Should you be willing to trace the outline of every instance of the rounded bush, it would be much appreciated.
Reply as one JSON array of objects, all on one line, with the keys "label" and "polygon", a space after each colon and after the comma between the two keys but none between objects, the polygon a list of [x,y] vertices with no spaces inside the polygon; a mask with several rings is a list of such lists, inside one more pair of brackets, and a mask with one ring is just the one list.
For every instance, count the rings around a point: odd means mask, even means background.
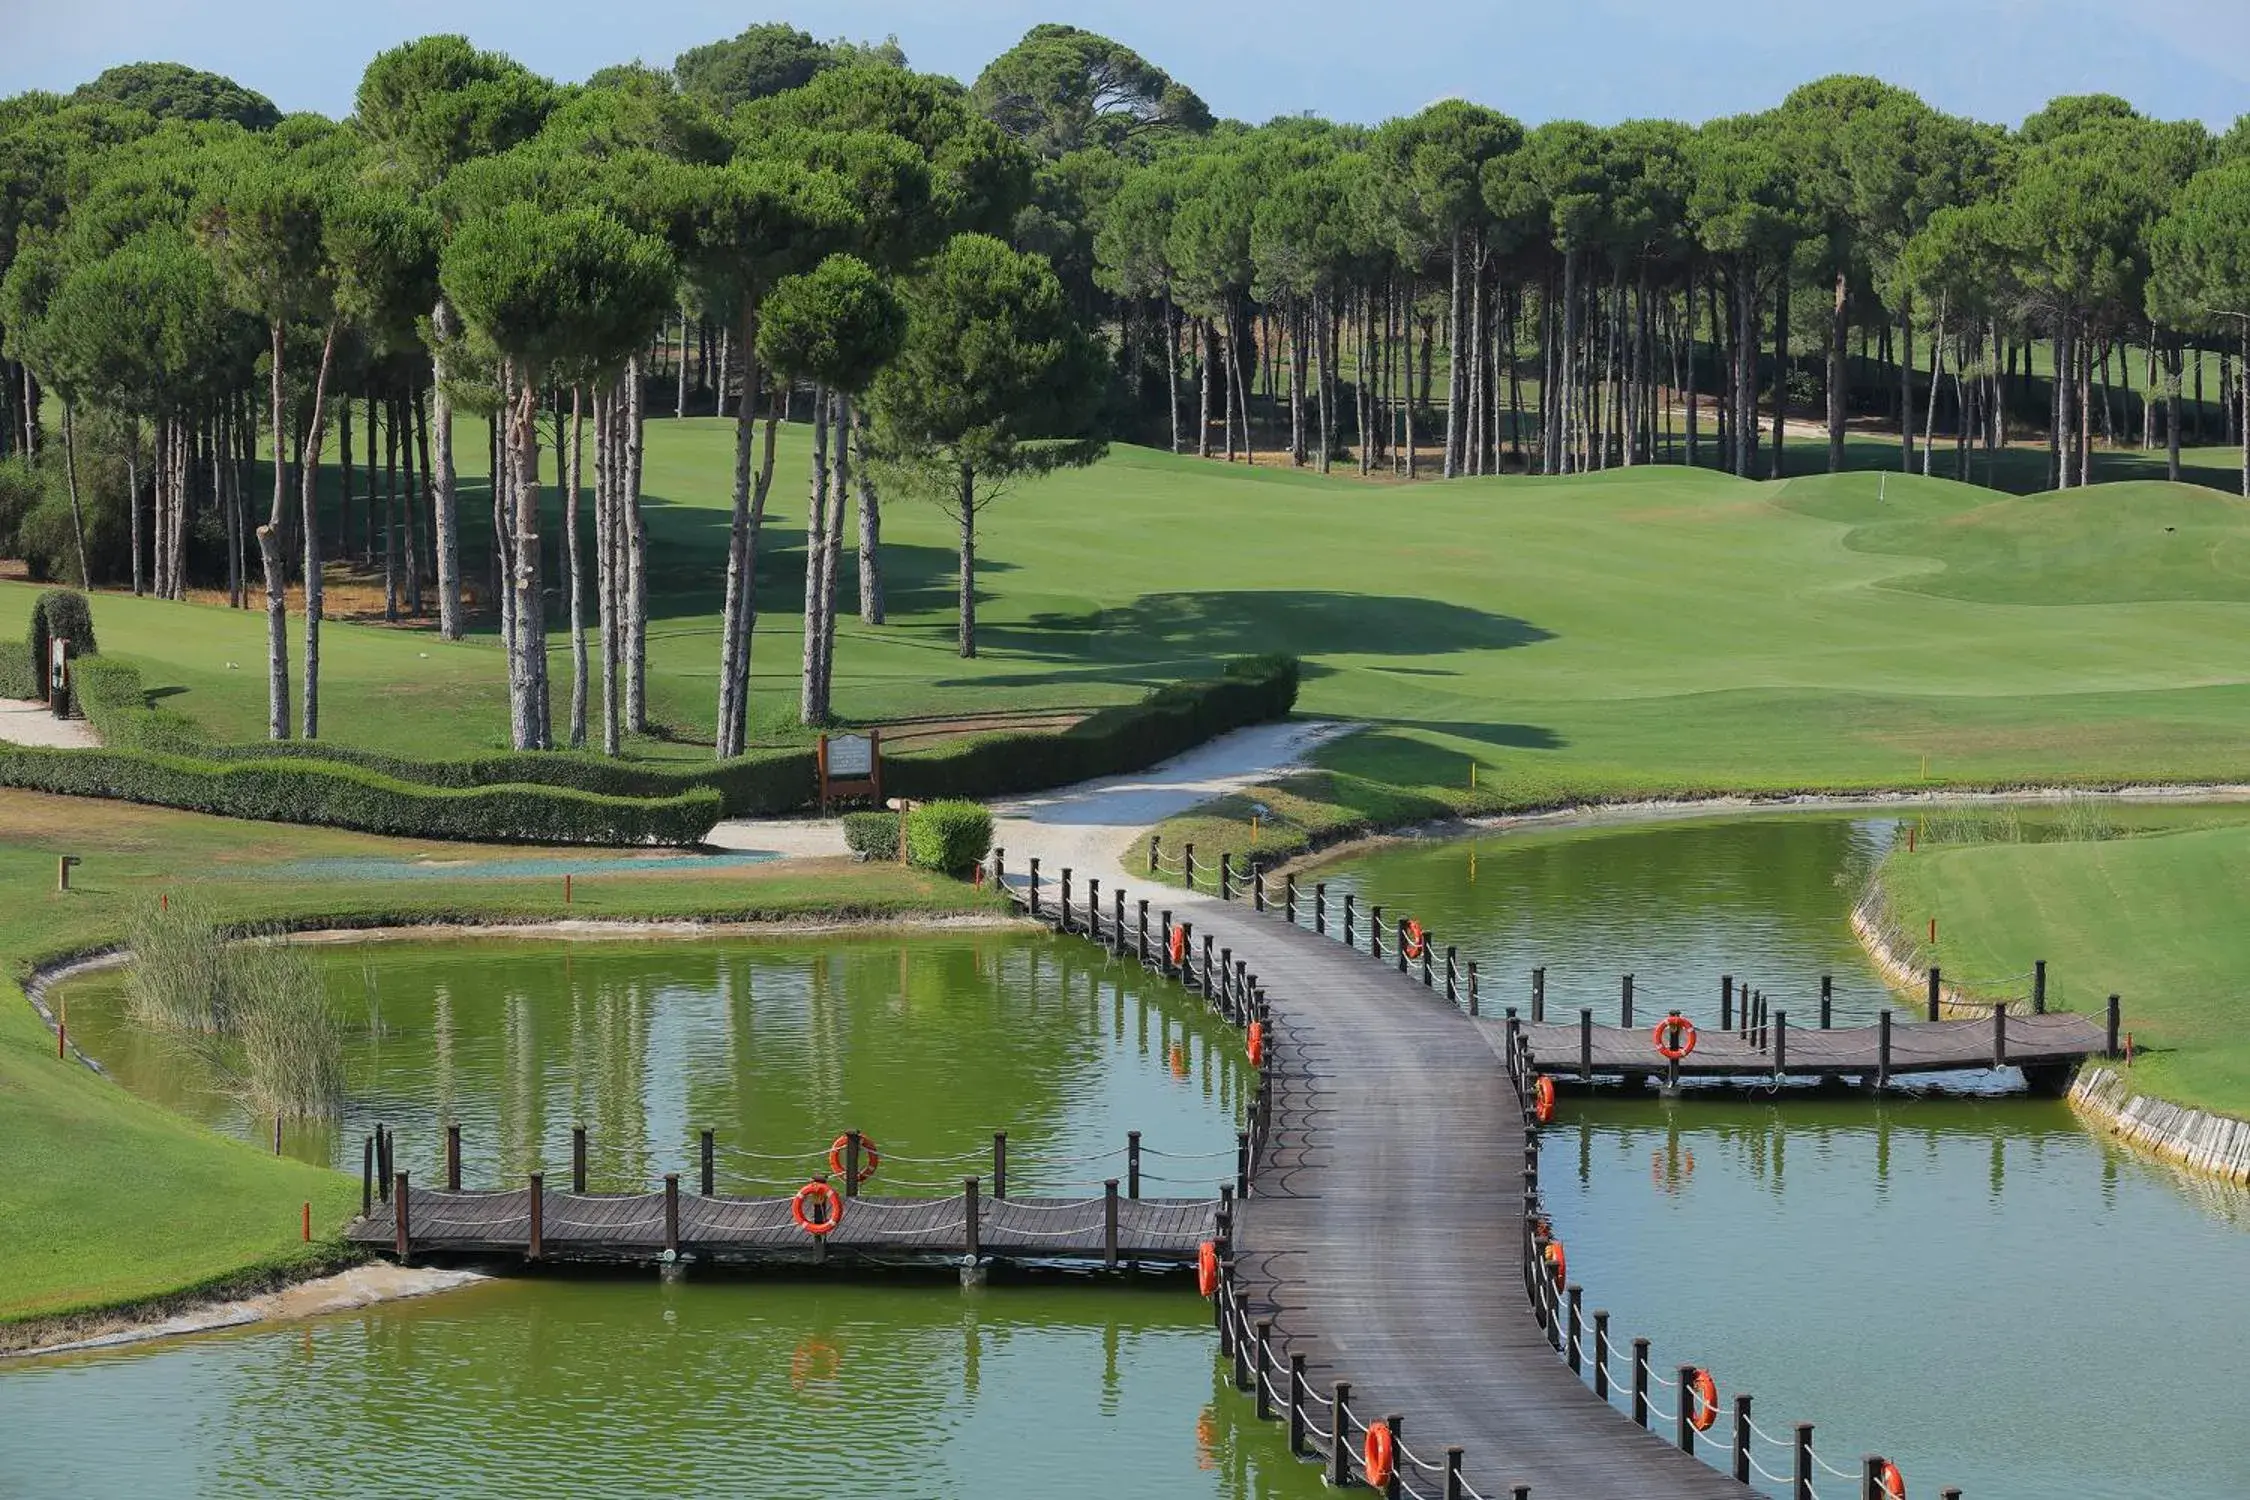
[{"label": "rounded bush", "polygon": [[994,824],[988,809],[971,801],[947,800],[914,805],[906,815],[906,841],[909,864],[965,878],[990,852]]}]

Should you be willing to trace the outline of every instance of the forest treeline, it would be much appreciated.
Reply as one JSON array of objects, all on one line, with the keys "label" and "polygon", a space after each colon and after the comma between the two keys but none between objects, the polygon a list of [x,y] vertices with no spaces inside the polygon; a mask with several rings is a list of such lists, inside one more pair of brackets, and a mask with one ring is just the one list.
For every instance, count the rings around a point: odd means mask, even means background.
[{"label": "forest treeline", "polygon": [[[1194,91],[1117,42],[1067,26],[1037,26],[968,85],[913,71],[895,43],[827,42],[772,24],[683,53],[669,69],[630,63],[561,85],[455,36],[424,37],[371,60],[346,119],[286,114],[235,81],[164,62],[118,67],[77,91],[0,100],[0,542],[46,574],[176,596],[206,585],[268,612],[270,734],[317,736],[321,591],[330,559],[380,569],[386,615],[434,615],[447,638],[487,610],[506,644],[515,745],[618,744],[646,726],[647,543],[640,505],[644,429],[651,415],[722,414],[736,427],[715,719],[721,757],[748,743],[749,645],[780,420],[811,421],[801,718],[827,720],[842,554],[853,547],[861,617],[883,620],[881,505],[897,497],[941,504],[960,528],[960,651],[974,655],[976,518],[1020,476],[1092,460],[1112,433],[1204,455],[1432,477],[1688,461],[1752,477],[1779,472],[1785,416],[1825,423],[1834,468],[1855,414],[1893,421],[1902,466],[1965,476],[2012,437],[2043,436],[2054,485],[2085,484],[2097,440],[2169,447],[2203,435],[2205,353],[2217,356],[2216,418],[2250,464],[2243,367],[2250,354],[2250,130],[2148,119],[2109,95],[2060,98],[2013,130],[1947,114],[1870,77],[1820,79],[1765,112],[1704,122],[1522,123],[1460,100],[1371,127],[1290,116],[1256,127],[1216,119]],[[487,417],[490,515],[464,516],[454,437],[458,414]],[[550,723],[549,629],[570,642],[569,721]],[[291,675],[291,591],[302,590],[298,675]]]}]

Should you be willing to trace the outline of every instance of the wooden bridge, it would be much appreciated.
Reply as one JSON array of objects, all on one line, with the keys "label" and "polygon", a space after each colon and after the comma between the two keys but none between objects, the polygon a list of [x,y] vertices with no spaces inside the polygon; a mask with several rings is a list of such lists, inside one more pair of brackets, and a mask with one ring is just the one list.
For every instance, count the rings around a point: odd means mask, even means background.
[{"label": "wooden bridge", "polygon": [[[1386,1426],[1399,1459],[1386,1493],[1450,1500],[1618,1500],[1741,1495],[1753,1482],[1770,1494],[1813,1500],[1816,1484],[1886,1494],[1887,1461],[1868,1455],[1840,1468],[1818,1452],[1810,1424],[1758,1424],[1749,1394],[1712,1389],[1705,1407],[1695,1366],[1659,1367],[1647,1339],[1613,1339],[1606,1315],[1550,1270],[1559,1251],[1541,1204],[1531,1085],[1545,1067],[1540,1048],[1600,1027],[1537,1028],[1480,1014],[1476,968],[1413,923],[1330,903],[1219,868],[1216,899],[1159,887],[1152,898],[1042,878],[1037,860],[1012,884],[997,850],[990,872],[1030,915],[1173,977],[1231,1019],[1256,1026],[1262,1046],[1242,1196],[1222,1199],[1215,1221],[1223,1269],[1214,1315],[1238,1384],[1336,1484],[1366,1481],[1367,1428]],[[1899,1073],[1941,1067],[2067,1063],[2115,1037],[2114,1006],[2107,1035],[2079,1016],[2000,1016],[1994,1020],[1832,1031],[1825,1060],[1776,1013],[1708,1043],[1702,1064],[1713,1071],[1792,1072],[1791,1047],[1810,1072],[1861,1058]],[[1654,1050],[1647,1032],[1619,1026],[1604,1058],[1628,1075]]]},{"label": "wooden bridge", "polygon": [[1674,1063],[1658,1052],[1652,1026],[1644,1029],[1594,1025],[1590,1010],[1572,1024],[1484,1023],[1498,1029],[1517,1024],[1536,1073],[1588,1083],[1608,1079],[1677,1081],[1682,1078],[1851,1078],[1878,1089],[1901,1075],[2017,1067],[2029,1076],[2050,1075],[2060,1079],[2089,1057],[2107,1055],[2113,1049],[2103,1026],[2073,1012],[2019,1016],[1997,1007],[1989,1018],[1895,1025],[1886,1011],[1873,1026],[1833,1029],[1790,1025],[1787,1010],[1774,1011],[1758,1024],[1735,1031],[1701,1030],[1691,1053]]}]

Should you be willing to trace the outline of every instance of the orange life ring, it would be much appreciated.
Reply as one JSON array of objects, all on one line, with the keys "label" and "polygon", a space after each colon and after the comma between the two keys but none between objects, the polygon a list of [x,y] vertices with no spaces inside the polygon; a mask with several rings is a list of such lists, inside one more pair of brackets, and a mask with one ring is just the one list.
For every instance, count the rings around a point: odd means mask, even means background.
[{"label": "orange life ring", "polygon": [[1692,1054],[1696,1047],[1698,1038],[1695,1024],[1683,1016],[1671,1014],[1656,1023],[1652,1035],[1657,1052],[1668,1061],[1677,1062]]},{"label": "orange life ring", "polygon": [[1169,960],[1175,966],[1181,965],[1184,961],[1186,950],[1186,931],[1184,926],[1175,926],[1171,931],[1168,943]]},{"label": "orange life ring", "polygon": [[1878,1480],[1883,1493],[1895,1500],[1904,1500],[1906,1489],[1902,1474],[1895,1464],[1887,1460],[1883,1460],[1878,1473]]},{"label": "orange life ring", "polygon": [[1687,1388],[1693,1400],[1689,1415],[1689,1424],[1695,1432],[1708,1431],[1716,1421],[1718,1413],[1718,1394],[1715,1381],[1708,1371],[1698,1367],[1690,1377]]},{"label": "orange life ring", "polygon": [[1425,949],[1425,932],[1418,920],[1410,919],[1404,924],[1405,938],[1403,948],[1404,956],[1411,960],[1420,960]]},{"label": "orange life ring", "polygon": [[[880,1164],[880,1155],[872,1139],[863,1134],[860,1138],[860,1165],[856,1178],[857,1182],[863,1184],[874,1176]],[[848,1132],[835,1138],[828,1156],[828,1164],[831,1174],[842,1174],[845,1169],[845,1160],[850,1137]]]},{"label": "orange life ring", "polygon": [[1169,1048],[1168,1061],[1171,1072],[1176,1078],[1187,1079],[1190,1070],[1188,1054],[1184,1044],[1174,1043]]},{"label": "orange life ring", "polygon": [[1206,1239],[1199,1245],[1197,1267],[1197,1283],[1199,1294],[1207,1300],[1213,1297],[1218,1290],[1220,1278],[1220,1267],[1215,1242]]},{"label": "orange life ring", "polygon": [[1265,1045],[1262,1021],[1253,1020],[1249,1024],[1246,1041],[1246,1050],[1248,1059],[1252,1067],[1262,1067],[1265,1057]]},{"label": "orange life ring", "polygon": [[1556,1097],[1556,1086],[1550,1077],[1542,1075],[1536,1079],[1533,1092],[1534,1102],[1534,1120],[1542,1126],[1551,1122],[1555,1113]]},{"label": "orange life ring", "polygon": [[1362,1458],[1366,1481],[1370,1487],[1381,1488],[1388,1485],[1395,1471],[1395,1442],[1387,1422],[1378,1421],[1367,1428],[1362,1451]]},{"label": "orange life ring", "polygon": [[1553,1273],[1556,1286],[1561,1289],[1567,1286],[1567,1258],[1564,1246],[1560,1240],[1549,1240],[1543,1252],[1546,1261]]},{"label": "orange life ring", "polygon": [[[791,1218],[799,1229],[816,1237],[822,1237],[834,1231],[840,1223],[844,1210],[844,1201],[841,1195],[824,1180],[817,1179],[807,1183],[796,1192],[791,1201]],[[816,1222],[808,1214],[808,1204],[817,1200],[825,1205],[825,1219]]]}]

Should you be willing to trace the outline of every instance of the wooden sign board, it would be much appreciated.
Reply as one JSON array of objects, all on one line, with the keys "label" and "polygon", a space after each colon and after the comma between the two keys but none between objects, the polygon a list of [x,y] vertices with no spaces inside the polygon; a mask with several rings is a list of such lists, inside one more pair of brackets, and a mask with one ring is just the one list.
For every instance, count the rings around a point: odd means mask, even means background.
[{"label": "wooden sign board", "polygon": [[865,735],[821,736],[818,747],[818,762],[821,804],[824,811],[832,801],[846,797],[867,796],[878,802],[882,800],[880,730],[872,730]]}]

